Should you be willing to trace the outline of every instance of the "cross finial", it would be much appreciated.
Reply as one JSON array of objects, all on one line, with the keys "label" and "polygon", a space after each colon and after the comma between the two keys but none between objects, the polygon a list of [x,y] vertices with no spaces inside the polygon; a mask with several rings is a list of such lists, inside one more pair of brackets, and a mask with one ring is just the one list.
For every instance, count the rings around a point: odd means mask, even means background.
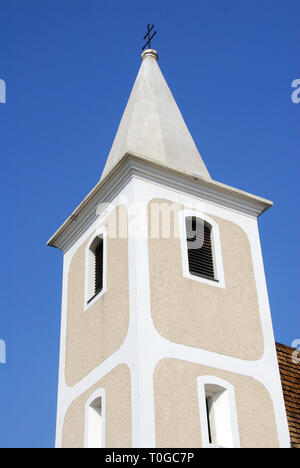
[{"label": "cross finial", "polygon": [[147,31],[148,31],[144,37],[144,41],[147,37],[148,39],[148,40],[142,49],[142,50],[147,49],[145,48],[151,49],[151,41],[157,33],[157,31],[155,31],[152,35],[150,34],[154,27],[154,25],[153,24],[151,28],[149,23],[147,26]]}]

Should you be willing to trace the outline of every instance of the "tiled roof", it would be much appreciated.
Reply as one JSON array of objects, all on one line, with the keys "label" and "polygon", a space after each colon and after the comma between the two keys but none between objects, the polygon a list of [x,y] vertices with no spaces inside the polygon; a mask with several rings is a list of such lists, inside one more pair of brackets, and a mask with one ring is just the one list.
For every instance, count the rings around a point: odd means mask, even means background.
[{"label": "tiled roof", "polygon": [[[276,344],[277,353],[282,384],[287,415],[292,445],[295,448],[300,448],[300,362],[297,363],[293,362],[293,354],[295,349],[288,346],[277,343]],[[297,357],[300,357],[299,353]]]}]

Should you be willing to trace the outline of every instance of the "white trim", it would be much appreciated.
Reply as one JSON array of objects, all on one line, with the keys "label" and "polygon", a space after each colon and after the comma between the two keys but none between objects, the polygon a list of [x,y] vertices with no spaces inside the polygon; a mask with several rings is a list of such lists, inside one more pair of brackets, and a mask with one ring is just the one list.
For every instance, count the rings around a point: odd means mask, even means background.
[{"label": "white trim", "polygon": [[[158,335],[154,328],[151,313],[148,238],[148,219],[147,204],[144,204],[141,210],[134,212],[135,216],[130,222],[128,244],[129,254],[128,258],[129,266],[130,325],[132,335],[128,334],[127,340],[128,350],[131,356],[132,390],[132,439],[133,447],[142,448],[156,448],[155,422],[155,409],[154,398],[153,377],[157,361],[153,353],[153,346],[158,346],[157,350],[160,355],[160,342],[153,338]],[[130,185],[128,200],[128,216],[130,221],[130,209],[138,199],[145,200],[145,194],[139,180],[134,180]],[[135,237],[134,232],[138,229],[142,234],[139,238]]]},{"label": "white trim", "polygon": [[90,397],[87,401],[85,405],[85,418],[84,441],[84,448],[89,448],[89,410],[90,406],[97,398],[101,398],[101,421],[102,427],[101,431],[102,437],[102,447],[100,448],[105,448],[106,430],[106,405],[105,390],[106,389],[102,388],[95,391]]},{"label": "white trim", "polygon": [[[189,279],[224,289],[225,287],[224,270],[222,256],[222,252],[219,228],[218,224],[208,216],[202,212],[195,210],[183,210],[179,213],[180,233],[181,255],[183,276]],[[214,271],[215,281],[191,274],[189,270],[188,253],[187,245],[186,222],[186,217],[196,217],[206,222],[212,226],[211,235]]]},{"label": "white trim", "polygon": [[230,420],[230,427],[227,428],[227,436],[233,441],[225,448],[240,448],[240,441],[238,423],[236,404],[235,393],[234,387],[228,382],[222,379],[212,376],[199,376],[197,379],[200,422],[201,428],[202,448],[212,448],[213,445],[209,442],[206,402],[206,392],[205,385],[215,385],[225,390],[228,400]]},{"label": "white trim", "polygon": [[[100,297],[104,295],[107,289],[107,227],[101,227],[95,232],[93,236],[90,240],[85,250],[85,269],[84,278],[85,284],[84,289],[85,293],[84,298],[84,311],[88,310]],[[90,270],[90,248],[92,244],[97,237],[103,239],[103,286],[101,291],[90,301],[90,274],[89,276]]]}]

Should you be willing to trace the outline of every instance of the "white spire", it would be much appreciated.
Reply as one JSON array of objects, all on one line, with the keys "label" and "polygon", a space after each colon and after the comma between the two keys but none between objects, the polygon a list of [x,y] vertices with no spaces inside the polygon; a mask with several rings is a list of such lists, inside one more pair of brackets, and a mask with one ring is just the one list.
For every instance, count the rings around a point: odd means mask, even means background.
[{"label": "white spire", "polygon": [[101,179],[106,176],[126,153],[130,153],[134,155],[140,155],[144,158],[156,161],[175,169],[192,173],[199,177],[207,179],[211,178],[190,134],[169,88],[161,72],[157,62],[159,56],[155,50],[149,49],[142,54],[143,61],[137,77],[104,169]]}]

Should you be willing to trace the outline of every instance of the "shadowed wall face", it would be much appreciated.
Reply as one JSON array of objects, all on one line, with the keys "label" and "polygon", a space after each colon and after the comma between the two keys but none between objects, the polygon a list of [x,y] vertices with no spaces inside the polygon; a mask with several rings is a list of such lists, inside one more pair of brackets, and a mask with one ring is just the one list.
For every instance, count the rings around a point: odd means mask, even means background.
[{"label": "shadowed wall face", "polygon": [[91,307],[84,311],[85,271],[85,262],[86,248],[92,236],[79,247],[72,260],[70,267],[68,281],[68,309],[66,355],[66,378],[68,386],[73,386],[99,365],[121,346],[127,334],[129,323],[129,295],[128,272],[128,243],[127,238],[114,238],[109,234],[115,231],[116,220],[121,220],[127,227],[127,210],[122,206],[116,209],[97,229],[103,226],[107,227],[107,290]]}]

